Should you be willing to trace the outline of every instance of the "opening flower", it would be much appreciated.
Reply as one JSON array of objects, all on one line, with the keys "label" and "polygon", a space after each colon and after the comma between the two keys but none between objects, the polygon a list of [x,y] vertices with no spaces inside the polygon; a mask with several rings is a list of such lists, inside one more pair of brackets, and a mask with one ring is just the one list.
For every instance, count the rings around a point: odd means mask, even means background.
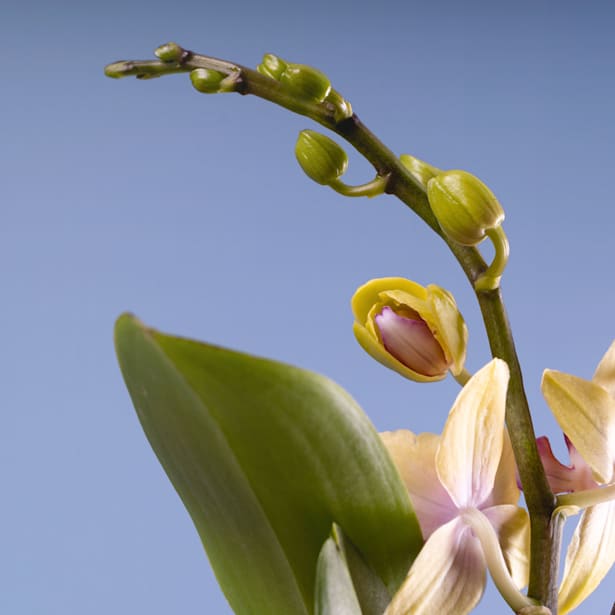
[{"label": "opening flower", "polygon": [[517,506],[519,495],[514,458],[504,424],[506,393],[509,375],[506,363],[499,359],[494,359],[473,376],[461,391],[450,412],[441,436],[427,433],[416,435],[406,430],[380,434],[407,487],[426,542],[412,566],[404,583],[389,606],[385,615],[452,613],[462,615],[471,611],[483,595],[487,567],[506,600],[517,610],[533,603],[517,590],[526,583],[528,570],[529,523],[526,511]]},{"label": "opening flower", "polygon": [[560,499],[569,505],[582,507],[584,502],[603,501],[587,507],[582,514],[567,551],[564,573],[558,596],[559,613],[563,615],[575,608],[594,591],[615,562],[615,475],[615,341],[601,360],[591,381],[553,370],[545,370],[542,383],[542,392],[566,437],[571,465],[565,466],[555,459],[547,438],[538,438],[539,450],[553,493],[570,492],[576,495]]},{"label": "opening flower", "polygon": [[449,369],[456,377],[463,373],[468,335],[465,323],[451,294],[437,285],[422,286],[406,279],[390,277],[371,280],[357,290],[352,299],[352,308],[355,319],[353,329],[358,342],[376,360],[411,380],[426,382],[444,379]]}]

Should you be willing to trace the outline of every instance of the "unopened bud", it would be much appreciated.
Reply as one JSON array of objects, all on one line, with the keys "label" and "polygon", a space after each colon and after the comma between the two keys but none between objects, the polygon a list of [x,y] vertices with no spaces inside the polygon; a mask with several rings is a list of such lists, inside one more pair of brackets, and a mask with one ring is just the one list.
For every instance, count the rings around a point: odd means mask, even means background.
[{"label": "unopened bud", "polygon": [[262,62],[257,67],[258,72],[273,79],[280,80],[281,77],[287,66],[287,63],[279,57],[273,54],[266,54],[263,58]]},{"label": "unopened bud", "polygon": [[383,278],[372,280],[358,289],[352,299],[352,308],[355,318],[353,329],[358,342],[373,358],[409,379],[421,382],[429,382],[443,379],[449,370],[456,376],[463,372],[467,342],[467,328],[452,296],[447,291],[436,285],[423,286],[402,278]]},{"label": "unopened bud", "polygon": [[331,89],[331,84],[327,76],[320,71],[310,66],[298,64],[288,64],[280,77],[280,82],[295,94],[300,97],[318,102],[324,101]]},{"label": "unopened bud", "polygon": [[204,93],[217,93],[221,91],[221,82],[228,76],[220,72],[209,69],[201,68],[191,70],[190,77],[193,87],[198,91]]},{"label": "unopened bud", "polygon": [[342,175],[346,170],[348,162],[346,153],[335,141],[324,135],[312,130],[303,130],[299,135],[295,148],[296,158],[304,172],[313,180],[322,185],[328,185]]},{"label": "unopened bud", "polygon": [[179,45],[173,42],[170,42],[165,44],[158,47],[154,52],[157,57],[164,62],[179,62],[182,58],[184,51]]},{"label": "unopened bud", "polygon": [[440,173],[428,182],[428,197],[431,208],[445,234],[454,241],[460,244],[470,246],[480,243],[485,237],[487,231],[500,226],[504,218],[504,211],[493,193],[483,182],[468,172],[457,170],[453,170]]}]

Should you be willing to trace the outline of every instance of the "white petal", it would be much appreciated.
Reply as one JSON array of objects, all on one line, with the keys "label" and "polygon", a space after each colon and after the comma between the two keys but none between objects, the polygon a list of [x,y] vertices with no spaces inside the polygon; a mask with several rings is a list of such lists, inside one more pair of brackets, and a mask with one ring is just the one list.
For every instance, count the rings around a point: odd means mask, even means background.
[{"label": "white petal", "polygon": [[611,397],[615,399],[615,340],[605,354],[598,365],[593,377],[593,381],[607,390]]},{"label": "white petal", "polygon": [[500,462],[503,444],[506,393],[509,375],[507,363],[499,359],[494,359],[473,376],[463,388],[456,400],[446,422],[436,456],[436,468],[441,481],[453,500],[459,508],[470,507],[480,508],[490,495],[494,485],[495,476]]},{"label": "white petal", "polygon": [[597,384],[568,374],[552,370],[545,370],[542,381],[542,392],[556,419],[562,429],[588,464],[592,468],[595,480],[599,483],[605,484],[611,482],[613,475],[613,466],[615,459],[615,398],[610,397],[606,390]]},{"label": "white petal", "polygon": [[503,504],[517,504],[520,496],[520,492],[517,481],[517,468],[509,435],[506,429],[504,429],[503,442],[503,446],[499,466],[495,477],[493,490],[483,505],[483,507],[488,507]]},{"label": "white petal", "polygon": [[591,507],[585,510],[581,517],[567,551],[563,580],[559,590],[559,614],[563,615],[575,608],[594,591],[615,562],[615,500]]},{"label": "white petal", "polygon": [[412,566],[406,579],[383,615],[443,615],[448,614],[465,615],[471,611],[481,598],[485,585],[485,562],[480,545],[470,529],[462,523],[460,519],[455,519],[435,531],[427,541]]},{"label": "white petal", "polygon": [[408,430],[399,430],[392,432],[385,432],[380,435],[401,476],[408,490],[412,504],[420,524],[424,539],[428,538],[434,530],[457,516],[457,509],[447,492],[441,484],[436,473],[435,464],[435,454],[441,437],[430,433],[422,433],[417,436]]}]

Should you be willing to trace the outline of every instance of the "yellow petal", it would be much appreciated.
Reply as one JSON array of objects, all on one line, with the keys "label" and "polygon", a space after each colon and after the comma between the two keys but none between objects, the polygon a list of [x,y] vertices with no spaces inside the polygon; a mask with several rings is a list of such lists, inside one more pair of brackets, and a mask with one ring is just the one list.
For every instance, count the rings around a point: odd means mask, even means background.
[{"label": "yellow petal", "polygon": [[568,548],[563,579],[559,592],[559,614],[564,615],[576,607],[594,591],[615,562],[615,500],[588,508],[584,511]]},{"label": "yellow petal", "polygon": [[545,370],[542,381],[542,392],[556,419],[562,429],[591,468],[595,479],[599,483],[608,483],[612,480],[615,457],[615,401],[604,388],[595,383],[567,374],[551,370]]},{"label": "yellow petal", "polygon": [[468,337],[468,331],[464,320],[459,311],[452,295],[441,287],[432,284],[427,286],[427,300],[430,307],[424,317],[435,337],[442,347],[448,360],[452,363],[451,372],[457,376],[463,370],[465,362]]},{"label": "yellow petal", "polygon": [[611,397],[615,399],[615,340],[609,348],[601,360],[595,372],[592,381],[607,390]]},{"label": "yellow petal", "polygon": [[526,586],[529,578],[530,530],[529,517],[527,511],[514,505],[501,505],[489,508],[482,511],[493,526],[498,536],[503,555],[512,578],[519,589]]},{"label": "yellow petal", "polygon": [[355,293],[352,299],[351,304],[352,310],[356,320],[364,324],[373,305],[379,301],[381,293],[397,289],[421,301],[425,300],[427,295],[425,290],[422,286],[404,278],[392,277],[380,278],[371,280],[360,287]]},{"label": "yellow petal", "polygon": [[473,536],[470,528],[464,525],[460,519],[455,519],[435,531],[427,541],[412,566],[406,579],[383,615],[442,615],[446,614],[465,615],[471,611],[481,598],[485,585],[485,561],[478,540]]},{"label": "yellow petal", "polygon": [[511,442],[510,437],[506,429],[504,429],[503,446],[500,461],[494,483],[493,491],[484,504],[485,507],[503,504],[511,504],[515,505],[519,502],[520,492],[517,481],[517,469]]},{"label": "yellow petal", "polygon": [[470,507],[480,508],[489,497],[494,487],[495,477],[500,463],[503,446],[504,422],[506,395],[509,373],[507,364],[500,359],[495,358],[474,375],[463,388],[456,400],[446,422],[436,457],[436,466],[440,480],[459,508]]},{"label": "yellow petal", "polygon": [[398,430],[393,432],[385,432],[380,435],[401,476],[408,490],[412,504],[420,524],[424,539],[428,539],[435,530],[457,516],[458,511],[447,492],[440,483],[435,469],[435,455],[440,439],[438,435],[427,433],[416,435],[408,430]]}]

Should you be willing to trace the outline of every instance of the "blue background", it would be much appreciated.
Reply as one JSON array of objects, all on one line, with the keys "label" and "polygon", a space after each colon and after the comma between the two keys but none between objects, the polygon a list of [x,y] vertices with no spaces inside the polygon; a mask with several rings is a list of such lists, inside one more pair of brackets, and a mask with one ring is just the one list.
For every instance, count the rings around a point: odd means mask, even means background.
[{"label": "blue background", "polygon": [[[465,168],[485,180],[504,204],[512,254],[503,285],[539,434],[550,434],[562,454],[561,438],[538,389],[542,369],[551,367],[588,377],[615,335],[613,268],[614,192],[615,14],[610,2],[355,2],[195,1],[159,2],[3,1],[0,17],[3,74],[0,122],[0,278],[3,286],[0,331],[0,612],[19,615],[137,613],[229,613],[191,523],[142,434],[113,356],[113,319],[128,309],[156,328],[268,356],[325,373],[355,395],[380,430],[408,427],[416,431],[439,431],[459,387],[452,379],[430,386],[407,382],[367,357],[352,338],[349,300],[356,287],[373,277],[396,275],[447,287],[454,293],[470,327],[469,369],[476,370],[490,358],[474,297],[445,245],[393,197],[348,200],[306,179],[293,158],[297,132],[315,125],[261,100],[233,95],[197,95],[184,75],[143,82],[106,80],[102,66],[119,58],[149,58],[155,46],[172,39],[193,50],[255,66],[266,51],[324,69],[366,124],[397,153],[412,153],[441,168]],[[615,597],[613,572],[577,613],[607,614]],[[360,183],[373,177],[366,162],[352,154],[347,181]],[[499,596],[490,588],[476,613],[504,612]]]}]

